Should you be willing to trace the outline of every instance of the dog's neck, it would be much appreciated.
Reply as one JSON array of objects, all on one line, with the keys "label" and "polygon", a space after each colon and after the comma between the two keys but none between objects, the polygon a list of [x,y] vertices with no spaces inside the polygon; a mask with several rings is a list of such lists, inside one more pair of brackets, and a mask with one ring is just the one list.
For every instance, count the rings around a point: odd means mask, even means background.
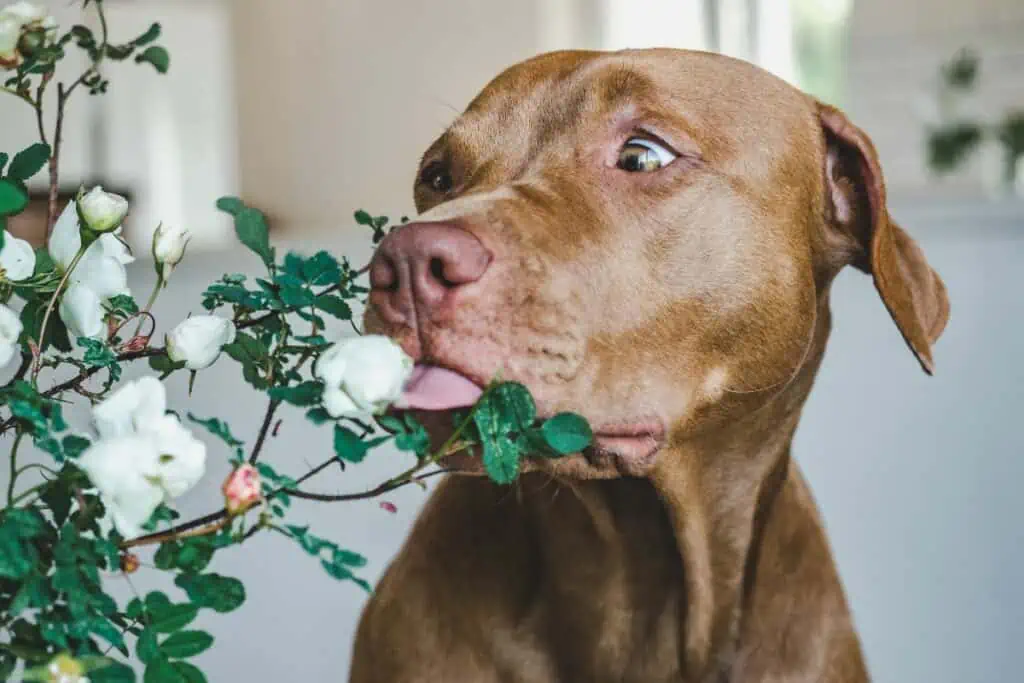
[{"label": "dog's neck", "polygon": [[[540,567],[541,603],[555,622],[570,617],[574,622],[551,627],[567,636],[559,645],[563,653],[583,659],[601,654],[573,652],[588,643],[600,643],[609,653],[635,646],[663,654],[651,662],[671,661],[690,681],[715,680],[739,655],[742,623],[756,586],[766,527],[785,488],[789,497],[786,514],[816,515],[809,498],[794,503],[803,484],[790,468],[790,444],[821,359],[830,324],[827,304],[823,301],[810,352],[794,380],[744,418],[668,446],[659,456],[660,462],[648,479],[555,482],[540,474],[523,477],[519,493],[530,512]],[[624,614],[642,614],[652,627],[638,643]],[[589,594],[606,596],[600,603],[581,604]],[[610,666],[621,658],[611,657],[600,665]]]}]

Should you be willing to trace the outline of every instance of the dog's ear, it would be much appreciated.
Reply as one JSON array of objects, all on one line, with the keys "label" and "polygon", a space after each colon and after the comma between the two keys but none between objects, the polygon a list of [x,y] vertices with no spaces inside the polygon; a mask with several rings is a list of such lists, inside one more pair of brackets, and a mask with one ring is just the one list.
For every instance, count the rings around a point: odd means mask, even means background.
[{"label": "dog's ear", "polygon": [[931,348],[944,329],[949,315],[949,301],[942,281],[929,265],[918,245],[889,216],[884,182],[876,151],[868,136],[849,121],[845,115],[831,106],[818,103],[819,116],[826,143],[825,181],[826,185],[826,211],[830,229],[838,232],[848,249],[850,262],[861,270],[872,275],[877,290],[896,325],[926,372],[933,372]]}]

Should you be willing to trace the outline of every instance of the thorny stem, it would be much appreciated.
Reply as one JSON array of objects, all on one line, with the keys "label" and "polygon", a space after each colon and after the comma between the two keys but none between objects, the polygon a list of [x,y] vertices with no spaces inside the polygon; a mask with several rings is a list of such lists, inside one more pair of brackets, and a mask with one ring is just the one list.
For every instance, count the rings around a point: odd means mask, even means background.
[{"label": "thorny stem", "polygon": [[263,422],[258,433],[257,441],[254,446],[248,461],[251,464],[255,463],[258,459],[266,438],[275,413],[280,405],[280,401],[272,399],[268,403]]}]

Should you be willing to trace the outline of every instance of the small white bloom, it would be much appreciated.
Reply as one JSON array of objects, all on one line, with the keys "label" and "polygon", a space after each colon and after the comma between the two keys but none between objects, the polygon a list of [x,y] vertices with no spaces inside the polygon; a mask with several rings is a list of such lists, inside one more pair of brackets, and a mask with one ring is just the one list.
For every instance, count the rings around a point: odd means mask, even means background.
[{"label": "small white bloom", "polygon": [[12,282],[23,281],[33,274],[36,261],[35,252],[30,243],[15,236],[4,230],[4,245],[0,251],[0,278]]},{"label": "small white bloom", "polygon": [[324,407],[333,417],[354,416],[360,414],[381,412],[398,399],[413,370],[413,361],[392,339],[380,335],[365,335],[340,341],[324,352],[319,358],[315,367],[315,375],[325,383],[323,398]]},{"label": "small white bloom", "polygon": [[148,376],[124,385],[94,408],[94,421],[101,438],[84,452],[77,462],[99,491],[112,522],[124,537],[134,537],[142,532],[141,525],[146,522],[160,504],[182,495],[194,486],[205,473],[206,450],[204,445],[172,415],[166,413],[166,394],[163,384],[154,377]]},{"label": "small white bloom", "polygon": [[102,301],[95,291],[81,284],[73,283],[63,293],[58,308],[58,312],[73,338],[83,337],[93,339],[101,339],[107,331],[104,321],[105,313]]},{"label": "small white bloom", "polygon": [[143,429],[148,425],[155,423],[166,414],[166,391],[164,385],[154,376],[145,376],[134,381],[126,382],[93,409],[94,424],[101,437],[106,438],[120,437]]},{"label": "small white bloom", "polygon": [[77,201],[79,215],[89,229],[96,233],[109,233],[120,227],[128,212],[129,205],[125,198],[116,194],[105,192],[101,186],[96,186],[86,194],[80,195]]},{"label": "small white bloom", "polygon": [[158,275],[164,283],[166,283],[177,264],[182,260],[190,237],[187,230],[173,228],[161,223],[153,234],[152,252]]},{"label": "small white bloom", "polygon": [[22,331],[23,326],[17,314],[11,309],[5,305],[0,304],[0,367],[6,366],[18,349],[18,339]]},{"label": "small white bloom", "polygon": [[197,315],[186,319],[177,325],[166,337],[167,356],[174,362],[183,362],[189,370],[198,370],[206,368],[215,362],[224,346],[235,341],[236,329],[232,321],[213,315]]}]

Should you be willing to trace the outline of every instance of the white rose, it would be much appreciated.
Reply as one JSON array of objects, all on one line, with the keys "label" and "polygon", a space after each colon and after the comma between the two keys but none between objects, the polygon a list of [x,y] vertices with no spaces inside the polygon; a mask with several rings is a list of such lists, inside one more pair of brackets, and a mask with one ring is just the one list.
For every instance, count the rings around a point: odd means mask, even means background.
[{"label": "white rose", "polygon": [[197,315],[186,319],[177,325],[166,337],[167,356],[174,362],[183,362],[189,370],[198,370],[206,368],[215,362],[224,346],[235,341],[236,329],[232,321],[212,315]]},{"label": "white rose", "polygon": [[35,252],[30,243],[14,236],[4,230],[4,244],[0,251],[0,278],[12,282],[23,281],[33,274],[36,262]]},{"label": "white rose", "polygon": [[112,522],[123,536],[132,537],[143,533],[141,528],[160,504],[182,495],[194,486],[205,473],[206,448],[174,416],[166,413],[166,394],[163,384],[153,377],[145,377],[126,384],[94,408],[94,421],[101,438],[84,452],[76,463],[84,470],[99,492]]},{"label": "white rose", "polygon": [[97,186],[87,193],[80,194],[76,201],[79,216],[86,226],[95,233],[110,233],[120,227],[128,212],[129,205],[125,198],[116,194],[105,192],[101,186]]},{"label": "white rose", "polygon": [[[101,235],[88,247],[69,277],[70,284],[62,296],[59,313],[64,322],[76,337],[101,338],[105,332],[103,302],[113,296],[128,293],[126,265],[135,259],[117,236],[116,231]],[[82,241],[78,215],[74,202],[69,202],[57,221],[48,241],[48,250],[59,270],[66,271],[72,264],[82,245]]]},{"label": "white rose", "polygon": [[187,230],[172,228],[161,223],[153,234],[152,252],[158,276],[162,282],[166,283],[177,264],[182,260],[190,237]]},{"label": "white rose", "polygon": [[323,406],[332,417],[342,417],[381,412],[400,397],[404,386],[413,371],[413,361],[392,339],[380,335],[365,335],[340,341],[322,353],[315,366],[314,374],[324,382]]},{"label": "white rose", "polygon": [[6,366],[18,349],[18,339],[22,331],[23,326],[17,314],[11,309],[5,305],[0,304],[0,367]]}]

